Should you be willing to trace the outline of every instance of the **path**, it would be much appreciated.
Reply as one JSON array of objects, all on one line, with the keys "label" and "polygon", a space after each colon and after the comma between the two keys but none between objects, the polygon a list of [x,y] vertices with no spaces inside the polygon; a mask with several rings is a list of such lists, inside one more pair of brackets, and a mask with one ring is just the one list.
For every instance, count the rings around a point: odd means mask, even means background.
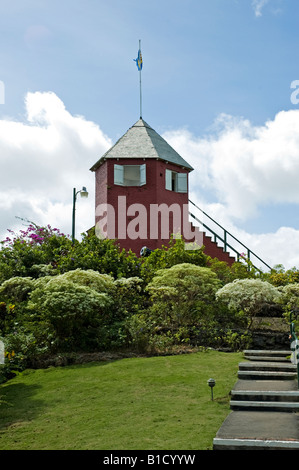
[{"label": "path", "polygon": [[290,351],[258,351],[248,350],[243,352],[246,362],[239,363],[238,380],[231,392],[230,406],[232,410],[217,433],[213,441],[213,450],[299,450],[299,392],[297,378],[297,367],[289,360]]}]

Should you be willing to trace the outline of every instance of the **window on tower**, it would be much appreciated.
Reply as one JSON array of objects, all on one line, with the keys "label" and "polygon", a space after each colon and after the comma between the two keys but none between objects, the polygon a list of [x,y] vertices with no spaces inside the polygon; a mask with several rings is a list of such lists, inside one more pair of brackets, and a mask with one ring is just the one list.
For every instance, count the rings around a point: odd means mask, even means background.
[{"label": "window on tower", "polygon": [[166,169],[165,174],[165,187],[166,189],[171,191],[183,193],[187,193],[188,191],[187,177],[187,173],[180,173],[170,170]]},{"label": "window on tower", "polygon": [[124,186],[141,186],[146,184],[146,164],[140,165],[120,165],[114,164],[114,184]]}]

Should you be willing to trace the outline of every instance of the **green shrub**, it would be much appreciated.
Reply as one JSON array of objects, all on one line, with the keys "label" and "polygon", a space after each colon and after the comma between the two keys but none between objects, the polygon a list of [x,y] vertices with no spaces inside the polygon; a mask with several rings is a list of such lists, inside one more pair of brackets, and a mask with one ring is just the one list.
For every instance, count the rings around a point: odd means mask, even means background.
[{"label": "green shrub", "polygon": [[12,277],[12,278],[3,282],[0,287],[0,299],[13,302],[21,302],[27,299],[29,292],[31,292],[34,287],[34,283],[31,277]]},{"label": "green shrub", "polygon": [[[42,271],[48,265],[55,266],[58,260],[68,252],[72,247],[71,240],[56,228],[52,229],[49,225],[45,227],[41,227],[31,222],[25,230],[20,230],[17,234],[9,229],[10,236],[0,243],[2,246],[0,250],[0,283],[9,278],[18,276],[25,277],[32,277],[42,275]],[[45,266],[40,269],[37,266]]]},{"label": "green shrub", "polygon": [[141,267],[141,272],[140,276],[144,279],[146,283],[150,282],[156,274],[159,269],[166,269],[178,264],[188,263],[200,266],[207,266],[207,257],[203,252],[202,248],[194,250],[185,250],[185,242],[180,238],[171,238],[168,246],[163,246],[162,248],[154,250],[148,257],[144,258]]},{"label": "green shrub", "polygon": [[258,279],[243,279],[241,280],[236,280],[226,285],[217,291],[216,295],[216,299],[227,304],[229,309],[234,312],[243,312],[248,321],[248,327],[250,328],[253,318],[266,306],[280,302],[280,292],[272,285],[269,282]]},{"label": "green shrub", "polygon": [[131,342],[137,349],[150,352],[167,352],[171,346],[181,344],[189,344],[196,328],[204,328],[214,317],[216,312],[215,295],[221,284],[215,273],[208,268],[189,263],[181,263],[166,269],[159,270],[148,285],[147,290],[150,296],[150,304],[147,311],[133,316],[126,322]]},{"label": "green shrub", "polygon": [[100,273],[110,275],[115,279],[125,277],[139,276],[141,262],[134,252],[122,250],[114,240],[104,239],[99,239],[95,234],[93,228],[88,235],[83,234],[81,242],[77,241],[61,256],[57,260],[57,268],[60,273],[64,273],[68,271],[79,269],[96,271]]},{"label": "green shrub", "polygon": [[32,291],[28,305],[30,321],[34,323],[39,322],[44,322],[49,324],[54,330],[53,339],[53,348],[67,350],[89,349],[100,343],[100,338],[98,338],[98,332],[99,328],[102,324],[106,309],[112,302],[107,293],[100,293],[91,287],[73,282],[61,275],[37,281],[38,287]]},{"label": "green shrub", "polygon": [[299,309],[299,283],[291,283],[286,285],[285,285],[278,288],[281,295],[280,301],[283,308],[284,313],[284,317],[287,323],[293,322],[295,325],[296,332],[299,328],[299,321],[298,317]]},{"label": "green shrub", "polygon": [[80,269],[73,270],[65,273],[57,277],[58,281],[59,279],[69,281],[82,286],[86,286],[100,293],[114,294],[115,288],[114,281],[113,277],[107,274],[102,274],[90,269],[86,270]]},{"label": "green shrub", "polygon": [[172,324],[177,327],[188,324],[191,324],[210,314],[212,308],[215,304],[215,294],[221,285],[215,273],[208,268],[202,267],[187,263],[183,263],[174,266],[168,269],[164,269],[157,272],[152,281],[149,283],[147,288],[150,293],[153,304],[151,309],[151,313],[158,316],[161,321],[167,325]]}]

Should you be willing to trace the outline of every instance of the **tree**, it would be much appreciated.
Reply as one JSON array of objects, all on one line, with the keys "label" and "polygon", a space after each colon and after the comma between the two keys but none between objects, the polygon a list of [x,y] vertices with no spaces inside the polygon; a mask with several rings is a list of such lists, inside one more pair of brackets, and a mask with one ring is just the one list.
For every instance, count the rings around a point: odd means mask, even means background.
[{"label": "tree", "polygon": [[57,260],[57,270],[62,273],[79,268],[85,270],[89,269],[110,275],[115,279],[125,277],[130,277],[139,276],[140,270],[141,262],[137,255],[130,250],[121,249],[115,240],[105,239],[99,239],[95,234],[94,228],[87,234],[83,234],[80,242],[76,241],[66,253]]}]

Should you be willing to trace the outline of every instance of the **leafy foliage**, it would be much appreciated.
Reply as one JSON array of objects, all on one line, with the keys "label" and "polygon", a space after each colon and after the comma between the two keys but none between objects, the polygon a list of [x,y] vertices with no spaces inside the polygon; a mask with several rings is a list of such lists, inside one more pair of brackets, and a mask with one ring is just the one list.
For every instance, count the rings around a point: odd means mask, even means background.
[{"label": "leafy foliage", "polygon": [[235,311],[243,311],[247,318],[250,326],[253,318],[265,305],[270,304],[278,303],[280,298],[279,291],[272,285],[268,282],[260,279],[242,279],[240,280],[236,280],[231,283],[227,284],[216,293],[216,298],[227,304],[230,310]]},{"label": "leafy foliage", "polygon": [[41,227],[31,222],[26,230],[21,230],[19,234],[15,234],[13,231],[9,230],[11,237],[7,237],[4,241],[1,242],[2,246],[0,253],[0,283],[12,277],[22,276],[22,277],[38,275],[39,271],[38,266],[45,266],[50,265],[49,270],[52,270],[56,265],[58,259],[71,249],[71,242],[68,237],[55,228],[53,230],[49,225],[46,227]]},{"label": "leafy foliage", "polygon": [[188,324],[197,318],[207,314],[209,305],[213,304],[216,291],[220,287],[220,283],[216,275],[209,268],[201,267],[187,263],[177,264],[168,269],[159,270],[147,287],[154,305],[154,310],[163,311],[165,316],[173,322],[178,325]]},{"label": "leafy foliage", "polygon": [[288,311],[295,310],[299,310],[299,283],[291,283],[279,288],[279,291],[281,295],[281,303],[286,307],[284,308]]},{"label": "leafy foliage", "polygon": [[231,266],[205,255],[202,249],[186,250],[183,239],[173,238],[168,245],[153,251],[148,256],[140,258],[130,251],[121,250],[114,240],[98,239],[92,230],[82,236],[82,240],[72,243],[71,239],[56,228],[42,227],[30,222],[26,229],[17,234],[13,232],[0,244],[0,335],[4,337],[6,348],[6,366],[8,371],[18,370],[36,363],[41,358],[54,353],[119,349],[130,347],[143,352],[164,353],[186,344],[240,349],[249,339],[244,327],[263,304],[279,301],[287,309],[298,307],[298,272],[295,268],[286,272],[279,266],[269,274],[258,273],[247,262],[237,262]]},{"label": "leafy foliage", "polygon": [[283,265],[276,265],[268,277],[269,282],[275,286],[277,287],[281,286],[285,286],[289,284],[298,283],[299,281],[299,272],[295,267],[291,269],[287,270],[284,269]]},{"label": "leafy foliage", "polygon": [[199,266],[207,266],[207,256],[204,254],[202,249],[190,250],[186,250],[184,241],[180,238],[172,238],[169,243],[169,246],[164,246],[160,249],[155,250],[147,257],[143,261],[141,267],[140,276],[145,280],[146,284],[150,282],[159,269],[166,269],[178,264],[187,263]]},{"label": "leafy foliage", "polygon": [[86,276],[84,276],[84,281],[85,285],[78,282],[78,276],[74,283],[69,276],[63,275],[53,277],[43,278],[43,282],[37,281],[37,287],[32,291],[28,305],[29,316],[31,322],[41,322],[48,325],[47,331],[52,333],[52,342],[51,349],[73,350],[84,349],[90,347],[90,342],[96,341],[97,335],[97,329],[103,320],[104,312],[111,303],[110,299],[106,292],[99,292],[98,288],[94,289],[92,281],[88,287],[86,280]]},{"label": "leafy foliage", "polygon": [[215,295],[221,284],[215,273],[208,268],[188,263],[181,263],[168,268],[159,270],[148,285],[147,290],[150,295],[151,304],[146,315],[142,313],[131,317],[128,322],[128,326],[133,342],[139,350],[146,349],[158,351],[164,350],[175,344],[188,343],[195,330],[204,328],[215,321],[216,312]]}]

